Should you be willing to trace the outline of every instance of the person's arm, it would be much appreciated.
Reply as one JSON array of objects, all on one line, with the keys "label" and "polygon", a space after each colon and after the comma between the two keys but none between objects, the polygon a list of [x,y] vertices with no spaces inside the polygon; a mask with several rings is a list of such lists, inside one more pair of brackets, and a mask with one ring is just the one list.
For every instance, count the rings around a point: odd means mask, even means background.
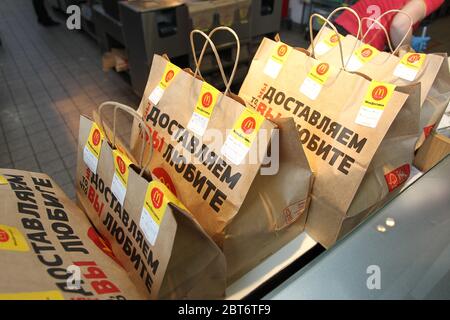
[{"label": "person's arm", "polygon": [[[404,43],[408,44],[411,42],[412,34],[412,28],[408,31],[410,27],[410,20],[403,14],[399,13],[395,15],[393,20],[389,31],[392,43],[394,47],[397,47],[407,32],[409,33],[406,38]],[[411,0],[401,9],[411,17],[413,25],[422,20],[426,17],[427,13],[427,7],[424,0]]]}]

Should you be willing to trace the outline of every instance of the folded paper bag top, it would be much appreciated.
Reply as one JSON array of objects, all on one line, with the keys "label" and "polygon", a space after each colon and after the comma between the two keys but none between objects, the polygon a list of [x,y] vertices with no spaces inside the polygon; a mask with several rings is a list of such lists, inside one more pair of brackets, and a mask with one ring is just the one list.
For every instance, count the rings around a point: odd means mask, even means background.
[{"label": "folded paper bag top", "polygon": [[[221,251],[203,230],[190,213],[163,183],[144,173],[142,163],[149,162],[142,157],[138,163],[121,140],[115,137],[115,120],[113,131],[104,123],[100,114],[96,123],[83,116],[80,119],[79,146],[77,168],[77,199],[103,237],[111,243],[112,250],[143,294],[152,299],[195,299],[220,298],[224,296],[226,284],[225,260]],[[87,151],[96,142],[99,153],[93,152],[97,157],[95,172],[89,167],[91,157]],[[102,106],[114,107],[114,111],[122,109],[138,118],[135,111],[128,107],[115,103],[106,103]]]},{"label": "folded paper bag top", "polygon": [[145,299],[145,295],[141,294],[111,250],[109,243],[100,237],[85,215],[46,174],[7,169],[0,169],[0,242],[0,299],[25,300],[36,300],[73,299],[77,300],[106,299],[118,300],[129,299]]}]

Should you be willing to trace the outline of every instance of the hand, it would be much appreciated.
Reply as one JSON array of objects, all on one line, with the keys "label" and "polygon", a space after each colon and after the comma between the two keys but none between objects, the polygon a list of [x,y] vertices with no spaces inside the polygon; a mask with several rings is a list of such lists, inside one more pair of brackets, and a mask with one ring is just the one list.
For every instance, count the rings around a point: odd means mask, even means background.
[{"label": "hand", "polygon": [[413,36],[412,38],[411,45],[413,49],[417,52],[424,52],[424,50],[426,50],[429,40],[430,42],[431,37],[425,36],[426,37],[418,36]]}]

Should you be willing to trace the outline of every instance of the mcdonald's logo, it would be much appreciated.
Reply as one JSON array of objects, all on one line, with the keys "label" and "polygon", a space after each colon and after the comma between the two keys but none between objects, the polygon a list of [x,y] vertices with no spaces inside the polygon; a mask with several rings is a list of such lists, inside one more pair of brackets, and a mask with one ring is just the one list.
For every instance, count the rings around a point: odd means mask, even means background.
[{"label": "mcdonald's logo", "polygon": [[174,76],[174,71],[172,70],[170,70],[166,73],[165,80],[167,83],[171,81]]},{"label": "mcdonald's logo", "polygon": [[100,143],[101,135],[99,130],[97,129],[95,129],[92,135],[92,144],[93,142],[94,146],[96,146]]},{"label": "mcdonald's logo", "polygon": [[420,60],[420,54],[414,53],[415,54],[411,54],[407,59],[408,62],[411,63],[415,63]]},{"label": "mcdonald's logo", "polygon": [[402,184],[409,178],[411,170],[410,171],[410,166],[409,164],[405,164],[386,174],[385,175],[385,179],[390,193],[392,191]]},{"label": "mcdonald's logo", "polygon": [[375,87],[372,92],[372,98],[377,101],[384,99],[386,97],[388,90],[386,86],[381,85],[376,87]]},{"label": "mcdonald's logo", "polygon": [[331,43],[335,43],[337,42],[339,38],[338,35],[334,34],[329,38],[331,39],[329,39]]},{"label": "mcdonald's logo", "polygon": [[152,189],[151,194],[151,199],[153,206],[155,209],[159,209],[162,205],[164,197],[164,195],[162,191],[156,187]]},{"label": "mcdonald's logo", "polygon": [[320,63],[316,68],[316,70],[317,74],[322,75],[323,75],[328,72],[329,68],[329,64],[327,63]]},{"label": "mcdonald's logo", "polygon": [[0,230],[0,242],[5,242],[9,241],[9,236],[7,232],[1,229]]},{"label": "mcdonald's logo", "polygon": [[203,94],[201,102],[202,102],[202,106],[206,108],[210,107],[212,103],[213,99],[212,94],[209,92],[207,92]]},{"label": "mcdonald's logo", "polygon": [[241,127],[242,131],[246,134],[251,134],[255,128],[256,126],[256,120],[252,117],[247,117],[242,123]]},{"label": "mcdonald's logo", "polygon": [[278,52],[278,56],[282,57],[286,54],[288,49],[286,45],[282,44],[284,45],[281,45],[278,49],[277,54]]},{"label": "mcdonald's logo", "polygon": [[120,172],[122,175],[125,174],[126,170],[126,165],[122,158],[119,156],[117,156],[116,159],[117,164]]},{"label": "mcdonald's logo", "polygon": [[153,175],[163,183],[176,197],[177,194],[176,189],[172,180],[167,172],[161,167],[157,167],[152,171]]},{"label": "mcdonald's logo", "polygon": [[123,266],[120,262],[116,257],[113,252],[111,248],[111,245],[108,240],[101,238],[97,233],[93,227],[90,227],[87,234],[88,236],[96,246],[100,249],[107,255],[115,261],[118,265]]},{"label": "mcdonald's logo", "polygon": [[369,48],[364,48],[361,52],[361,56],[365,58],[366,58],[370,57],[373,53],[373,50]]},{"label": "mcdonald's logo", "polygon": [[397,183],[399,182],[397,177],[396,174],[392,173],[388,173],[386,176],[386,180],[388,184],[390,189],[392,189],[399,184]]}]

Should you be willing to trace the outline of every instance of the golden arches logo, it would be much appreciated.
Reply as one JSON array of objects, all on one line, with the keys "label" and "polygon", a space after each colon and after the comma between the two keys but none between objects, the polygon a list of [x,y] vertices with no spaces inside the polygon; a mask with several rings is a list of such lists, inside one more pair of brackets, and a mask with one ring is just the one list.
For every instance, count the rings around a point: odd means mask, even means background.
[{"label": "golden arches logo", "polygon": [[329,68],[329,64],[327,63],[320,63],[316,68],[316,70],[317,74],[322,75],[326,74],[328,72]]},{"label": "golden arches logo", "polygon": [[120,172],[121,174],[125,174],[126,170],[126,165],[123,159],[119,156],[117,156],[116,159],[117,164]]},{"label": "golden arches logo", "polygon": [[365,58],[366,58],[370,57],[373,53],[373,50],[369,48],[364,48],[361,52],[361,56]]},{"label": "golden arches logo", "polygon": [[286,54],[288,50],[287,46],[283,44],[283,45],[280,46],[277,51],[278,55],[278,56],[282,57]]},{"label": "golden arches logo", "polygon": [[338,42],[339,38],[339,36],[335,34],[334,34],[329,38],[331,39],[329,39],[331,43],[335,43]]},{"label": "golden arches logo", "polygon": [[96,146],[100,143],[101,137],[100,131],[97,129],[95,129],[92,135],[92,143]]},{"label": "golden arches logo", "polygon": [[162,191],[156,187],[152,189],[151,194],[151,199],[153,206],[155,209],[159,209],[162,205],[164,197],[164,195]]},{"label": "golden arches logo", "polygon": [[385,98],[388,92],[388,90],[386,86],[382,85],[375,87],[372,92],[372,98],[377,101],[381,100]]},{"label": "golden arches logo", "polygon": [[254,130],[256,127],[256,120],[252,117],[247,117],[242,123],[241,127],[242,131],[246,134],[251,134]]},{"label": "golden arches logo", "polygon": [[408,62],[411,63],[415,63],[420,60],[421,56],[420,58],[420,54],[414,53],[415,54],[411,54],[407,59]]},{"label": "golden arches logo", "polygon": [[170,70],[166,73],[165,80],[167,83],[171,81],[172,80],[174,76],[174,71],[172,70]]},{"label": "golden arches logo", "polygon": [[211,93],[209,92],[207,92],[203,94],[201,101],[203,107],[206,108],[207,108],[211,106],[213,101],[213,97]]},{"label": "golden arches logo", "polygon": [[0,230],[0,242],[5,242],[9,241],[9,236],[7,232],[1,229]]}]

